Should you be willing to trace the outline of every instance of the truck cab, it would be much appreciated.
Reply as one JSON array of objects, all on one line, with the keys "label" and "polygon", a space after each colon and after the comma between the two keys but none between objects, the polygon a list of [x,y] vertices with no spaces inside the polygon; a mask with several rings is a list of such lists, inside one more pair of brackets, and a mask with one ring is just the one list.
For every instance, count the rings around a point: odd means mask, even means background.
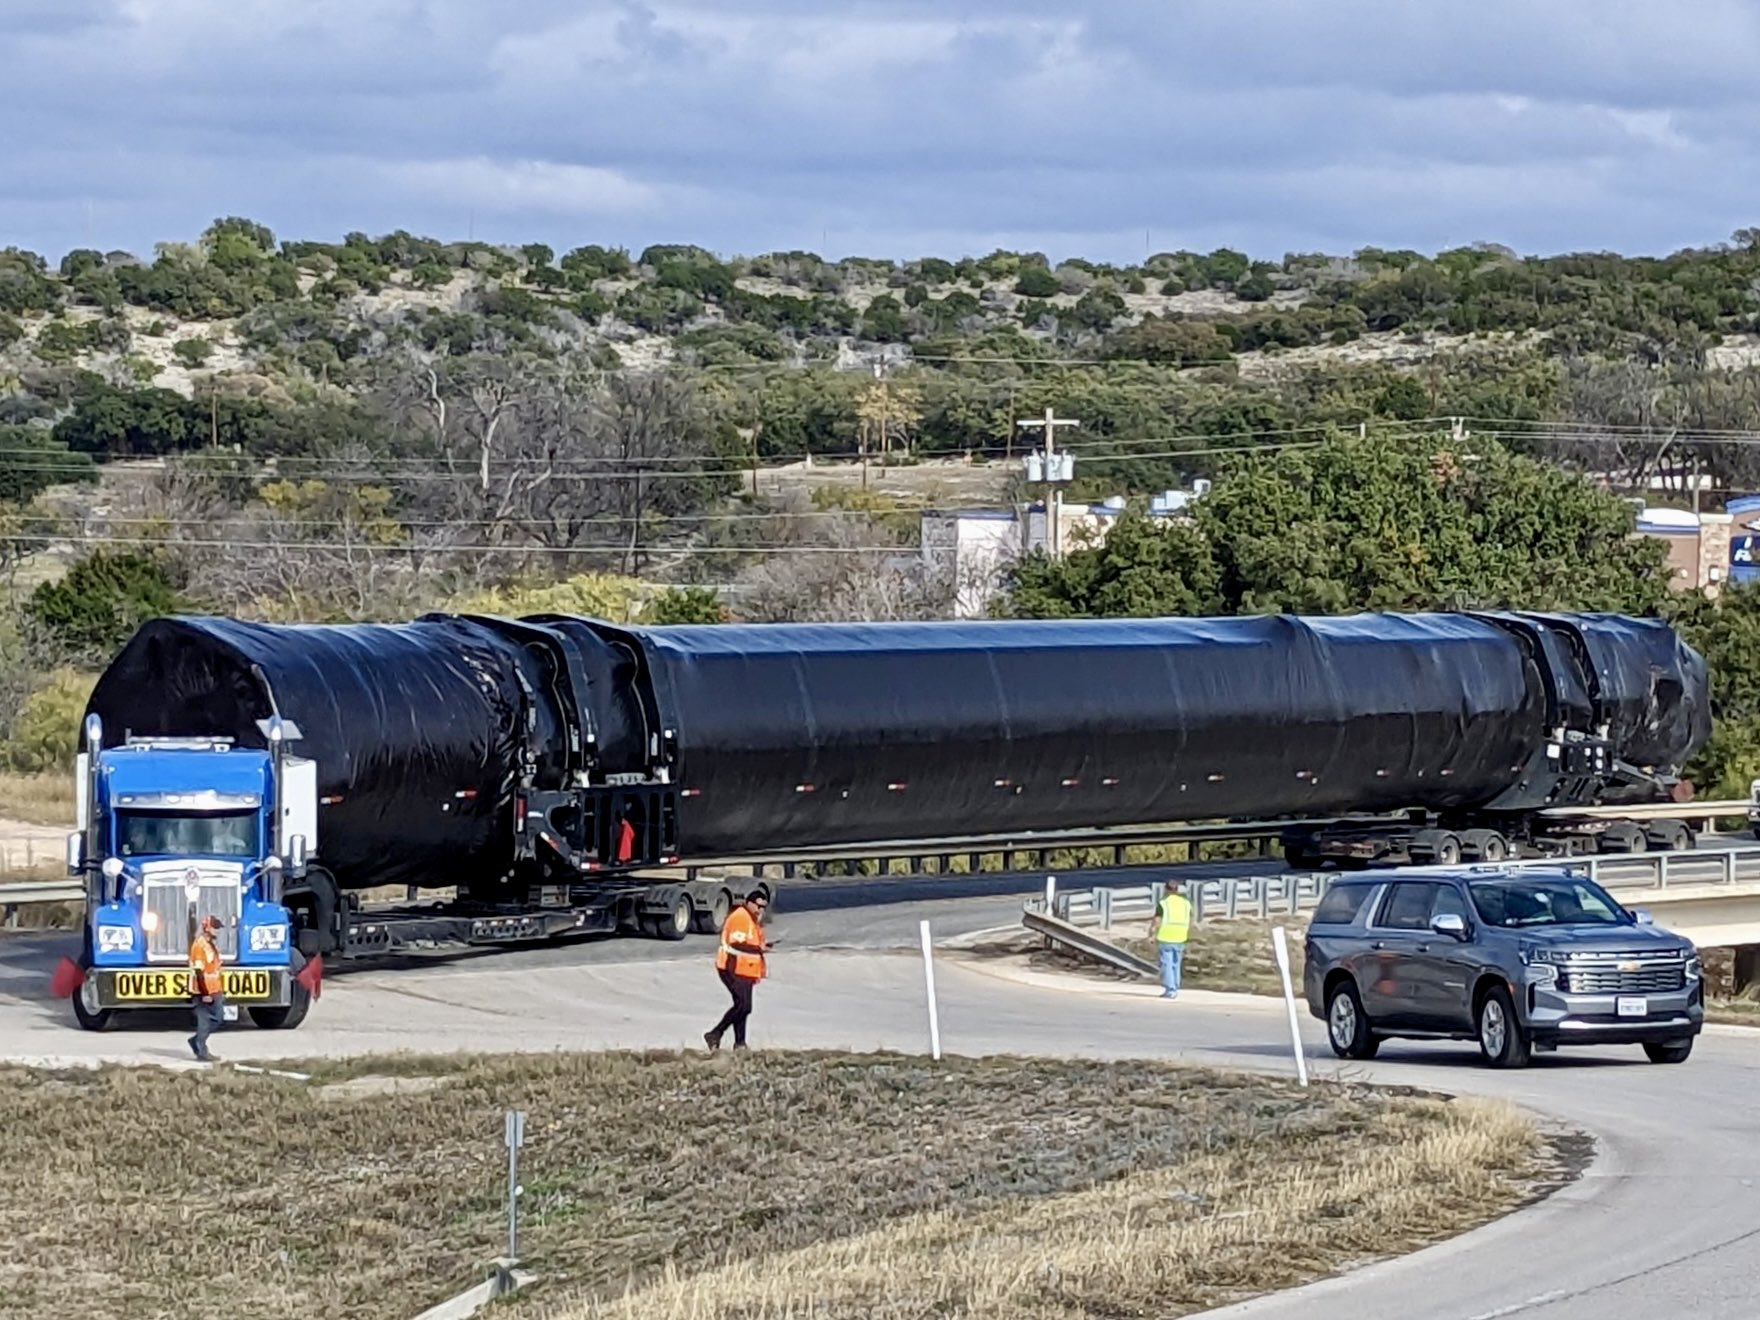
[{"label": "truck cab", "polygon": [[229,1018],[242,1006],[258,1026],[270,1028],[296,1027],[309,1009],[309,993],[293,979],[300,961],[282,891],[285,878],[302,876],[316,824],[316,780],[314,763],[287,755],[287,741],[298,733],[278,720],[265,721],[268,750],[241,747],[220,738],[132,738],[105,748],[100,720],[88,715],[77,774],[78,830],[68,837],[68,868],[86,887],[80,970],[84,976],[72,1000],[80,1026],[104,1030],[118,1011],[185,1007],[190,1001],[189,950],[202,918],[216,916]]}]

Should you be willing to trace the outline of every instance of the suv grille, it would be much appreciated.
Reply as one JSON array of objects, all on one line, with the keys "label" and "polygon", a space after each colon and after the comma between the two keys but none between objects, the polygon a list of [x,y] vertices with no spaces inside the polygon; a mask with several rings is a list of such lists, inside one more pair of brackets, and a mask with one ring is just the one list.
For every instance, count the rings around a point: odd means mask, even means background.
[{"label": "suv grille", "polygon": [[1628,953],[1597,954],[1574,954],[1560,968],[1560,990],[1573,994],[1635,994],[1679,991],[1685,987],[1685,962],[1680,954]]}]

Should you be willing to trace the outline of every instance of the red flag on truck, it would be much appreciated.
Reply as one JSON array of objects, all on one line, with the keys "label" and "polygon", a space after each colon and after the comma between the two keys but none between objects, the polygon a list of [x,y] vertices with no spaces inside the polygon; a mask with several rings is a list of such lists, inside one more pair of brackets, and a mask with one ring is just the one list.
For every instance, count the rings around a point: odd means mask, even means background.
[{"label": "red flag on truck", "polygon": [[81,987],[85,978],[85,974],[75,961],[64,955],[52,975],[50,985],[52,994],[58,998],[71,998]]},{"label": "red flag on truck", "polygon": [[310,958],[294,977],[295,981],[306,990],[314,1001],[321,997],[322,968],[322,955]]}]

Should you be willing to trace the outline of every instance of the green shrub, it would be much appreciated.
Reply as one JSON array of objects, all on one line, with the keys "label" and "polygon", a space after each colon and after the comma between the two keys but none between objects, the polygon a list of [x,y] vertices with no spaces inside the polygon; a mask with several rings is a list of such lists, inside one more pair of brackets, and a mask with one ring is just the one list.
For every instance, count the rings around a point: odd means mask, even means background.
[{"label": "green shrub", "polygon": [[72,765],[78,747],[79,729],[96,678],[90,674],[66,668],[55,671],[46,682],[27,698],[20,709],[9,738],[0,749],[0,759],[10,771],[29,774],[63,771]]}]

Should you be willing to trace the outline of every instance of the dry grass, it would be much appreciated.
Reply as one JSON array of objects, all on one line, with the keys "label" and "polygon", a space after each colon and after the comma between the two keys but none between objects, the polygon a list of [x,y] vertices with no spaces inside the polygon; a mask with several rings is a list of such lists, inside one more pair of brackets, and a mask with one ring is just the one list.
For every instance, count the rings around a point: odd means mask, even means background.
[{"label": "dry grass", "polygon": [[[315,1084],[221,1071],[201,1076],[138,1069],[58,1074],[0,1069],[0,1241],[0,1316],[159,1317],[189,1304],[198,1260],[203,1311],[235,1318],[315,1314],[341,1319],[406,1316],[479,1279],[502,1243],[503,1109],[529,1112],[522,1256],[546,1281],[505,1308],[514,1314],[654,1316],[1116,1316],[1173,1313],[1313,1276],[1481,1222],[1523,1199],[1541,1162],[1538,1137],[1510,1113],[1422,1098],[1198,1072],[1161,1065],[796,1054],[733,1057],[597,1054],[320,1065]],[[369,1076],[407,1081],[395,1096]]]},{"label": "dry grass", "polygon": [[0,771],[0,819],[19,821],[35,825],[72,829],[75,813],[73,777],[70,769],[67,773],[44,774],[22,774]]}]

